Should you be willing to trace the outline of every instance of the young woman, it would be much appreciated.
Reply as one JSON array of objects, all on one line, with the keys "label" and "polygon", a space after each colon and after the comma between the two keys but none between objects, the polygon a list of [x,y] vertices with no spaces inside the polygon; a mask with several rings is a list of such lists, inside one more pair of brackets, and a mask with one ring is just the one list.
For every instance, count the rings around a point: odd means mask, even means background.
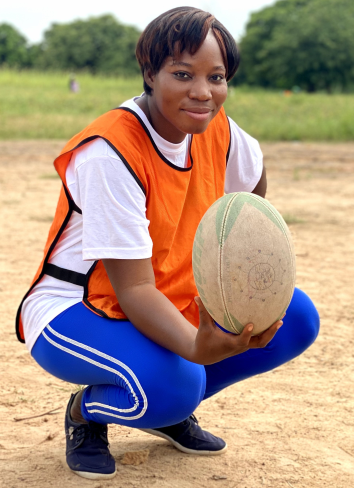
[{"label": "young woman", "polygon": [[166,12],[150,23],[137,44],[137,56],[144,78],[144,94],[101,116],[68,143],[54,164],[63,182],[63,187],[41,265],[18,313],[18,337],[25,342],[33,357],[46,370],[62,380],[89,386],[70,398],[65,417],[68,465],[76,473],[87,478],[109,478],[115,475],[115,462],[108,449],[107,424],[114,423],[139,428],[168,440],[181,451],[192,454],[215,455],[226,451],[226,442],[201,429],[192,413],[198,404],[231,384],[274,368],[299,355],[315,340],[319,325],[318,315],[310,299],[297,289],[283,322],[279,321],[258,337],[252,337],[252,324],[247,325],[241,335],[226,334],[214,323],[198,297],[192,273],[192,245],[198,223],[209,206],[226,192],[249,191],[265,197],[266,179],[259,144],[226,116],[222,107],[227,95],[227,83],[237,70],[239,59],[235,43],[228,31],[209,13],[191,7],[181,7]]}]

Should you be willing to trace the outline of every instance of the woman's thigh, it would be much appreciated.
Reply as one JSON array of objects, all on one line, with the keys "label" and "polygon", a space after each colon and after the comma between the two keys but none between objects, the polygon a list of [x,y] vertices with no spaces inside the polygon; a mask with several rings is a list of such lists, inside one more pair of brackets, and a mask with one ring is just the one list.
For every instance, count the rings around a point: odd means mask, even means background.
[{"label": "woman's thigh", "polygon": [[143,335],[128,321],[115,321],[97,316],[80,303],[68,309],[53,320],[44,330],[32,350],[32,356],[46,371],[63,380],[74,383],[88,385],[83,398],[83,413],[86,419],[103,423],[112,422],[135,427],[149,428],[177,423],[190,415],[203,398],[205,389],[205,367],[187,361],[153,342]]},{"label": "woman's thigh", "polygon": [[319,315],[311,299],[303,292],[295,287],[294,295],[283,320],[283,325],[277,332],[273,339],[265,348],[257,349],[250,349],[244,353],[237,355],[215,364],[205,367],[207,380],[205,399],[215,394],[221,390],[235,383],[246,379],[255,375],[269,371],[295,358],[307,349],[315,340],[319,331]]}]

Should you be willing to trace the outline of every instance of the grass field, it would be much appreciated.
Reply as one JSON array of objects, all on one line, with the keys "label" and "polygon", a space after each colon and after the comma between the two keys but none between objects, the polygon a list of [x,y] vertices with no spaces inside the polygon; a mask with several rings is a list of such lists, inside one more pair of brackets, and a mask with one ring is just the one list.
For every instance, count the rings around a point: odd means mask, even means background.
[{"label": "grass field", "polygon": [[[109,110],[142,91],[142,78],[123,79],[95,77],[83,74],[78,76],[81,91],[77,94],[70,93],[68,89],[69,74],[59,73],[19,72],[0,69],[0,139],[68,139],[83,128],[96,117]],[[300,93],[287,96],[282,93],[242,88],[231,88],[225,107],[228,114],[246,131],[258,139],[265,141],[287,140],[316,141],[345,141],[354,140],[354,95],[338,94],[333,95]]]}]

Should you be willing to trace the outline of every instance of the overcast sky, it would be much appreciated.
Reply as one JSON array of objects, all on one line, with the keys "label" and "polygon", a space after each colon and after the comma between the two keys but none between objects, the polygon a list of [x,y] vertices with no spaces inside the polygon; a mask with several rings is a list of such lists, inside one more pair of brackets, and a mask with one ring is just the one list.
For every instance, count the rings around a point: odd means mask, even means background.
[{"label": "overcast sky", "polygon": [[85,19],[91,16],[97,16],[107,13],[112,13],[123,23],[135,25],[140,29],[144,28],[149,22],[161,13],[167,10],[178,6],[189,5],[207,10],[214,14],[228,29],[236,39],[240,37],[251,12],[256,11],[265,6],[275,3],[275,0],[202,0],[190,2],[181,2],[170,0],[102,0],[98,1],[70,0],[61,0],[57,2],[46,0],[0,0],[0,23],[6,22],[11,24],[24,34],[30,42],[37,42],[41,40],[44,31],[54,22],[59,23],[69,22],[75,19]]}]

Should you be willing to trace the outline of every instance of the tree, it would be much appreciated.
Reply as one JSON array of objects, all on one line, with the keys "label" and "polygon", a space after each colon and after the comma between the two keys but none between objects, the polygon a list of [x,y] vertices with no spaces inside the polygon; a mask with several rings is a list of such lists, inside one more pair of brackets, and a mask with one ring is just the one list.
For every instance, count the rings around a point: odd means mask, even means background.
[{"label": "tree", "polygon": [[27,42],[26,38],[19,33],[15,28],[5,22],[0,25],[0,66],[5,65],[11,67],[21,67],[25,65],[27,61]]},{"label": "tree", "polygon": [[354,0],[282,0],[252,15],[246,29],[246,34],[240,42],[242,70],[241,74],[247,83],[267,87],[289,88],[296,85],[310,92],[323,89],[330,91],[337,89],[345,89],[354,84]]},{"label": "tree", "polygon": [[118,74],[130,75],[139,73],[139,68],[135,56],[135,48],[140,32],[135,27],[123,25],[111,15],[105,15],[100,17],[86,20],[79,20],[66,24],[53,24],[50,29],[45,32],[41,55],[38,62],[39,67],[45,68],[69,70],[76,70],[85,69],[93,73]]}]

